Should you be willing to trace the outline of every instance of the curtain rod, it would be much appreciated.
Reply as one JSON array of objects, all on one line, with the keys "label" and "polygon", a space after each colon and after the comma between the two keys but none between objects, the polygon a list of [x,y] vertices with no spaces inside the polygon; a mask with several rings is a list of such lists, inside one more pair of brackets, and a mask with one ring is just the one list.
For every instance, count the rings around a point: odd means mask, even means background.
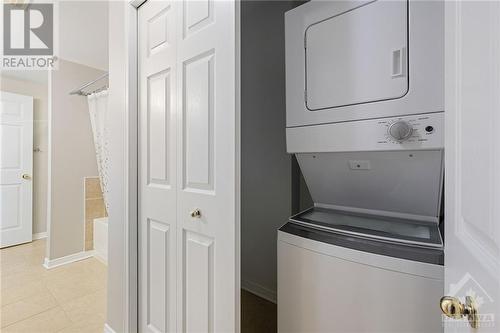
[{"label": "curtain rod", "polygon": [[100,91],[106,89],[107,87],[106,85],[98,89],[93,91],[90,93],[86,93],[82,90],[84,89],[99,81],[108,77],[109,75],[109,73],[105,73],[94,80],[85,84],[82,86],[74,90],[69,93],[71,95],[77,95],[86,96],[91,94],[92,93]]}]

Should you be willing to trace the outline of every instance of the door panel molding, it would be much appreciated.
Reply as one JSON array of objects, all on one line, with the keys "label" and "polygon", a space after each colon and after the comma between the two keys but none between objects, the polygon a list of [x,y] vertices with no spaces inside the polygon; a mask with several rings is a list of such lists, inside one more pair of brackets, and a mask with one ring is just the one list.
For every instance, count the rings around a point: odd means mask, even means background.
[{"label": "door panel molding", "polygon": [[183,134],[183,184],[185,190],[198,190],[207,191],[207,194],[214,194],[214,169],[215,165],[214,156],[215,133],[214,124],[214,89],[215,50],[212,49],[195,56],[183,62]]},{"label": "door panel molding", "polygon": [[183,37],[186,38],[191,34],[193,34],[197,31],[202,29],[214,21],[214,0],[204,0],[200,1],[183,1]]},{"label": "door panel molding", "polygon": [[184,278],[183,290],[184,308],[184,332],[214,332],[213,327],[213,319],[214,307],[213,300],[214,288],[213,284],[214,240],[203,235],[186,230],[184,230],[183,272]]},{"label": "door panel molding", "polygon": [[170,227],[168,224],[150,219],[148,219],[148,242],[147,265],[147,273],[148,277],[147,284],[147,326],[154,332],[167,332],[171,320],[168,308],[168,299],[174,291],[169,288],[172,275],[170,271],[171,267],[171,240]]},{"label": "door panel molding", "polygon": [[148,185],[163,187],[170,189],[170,173],[171,153],[169,135],[171,132],[171,81],[170,68],[166,69],[147,77],[148,102],[147,100],[147,130],[148,131],[147,142]]}]

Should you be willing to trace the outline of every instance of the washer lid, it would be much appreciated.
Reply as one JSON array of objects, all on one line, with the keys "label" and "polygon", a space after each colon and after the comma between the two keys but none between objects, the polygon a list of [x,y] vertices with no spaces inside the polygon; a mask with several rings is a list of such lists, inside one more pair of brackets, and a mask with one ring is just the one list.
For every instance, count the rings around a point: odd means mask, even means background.
[{"label": "washer lid", "polygon": [[[395,216],[420,220],[438,222],[441,206],[441,193],[443,181],[443,150],[432,150],[366,151],[321,153],[300,153],[296,156],[306,183],[315,205],[334,209],[362,211],[379,215]],[[352,136],[363,141],[365,133],[352,132]]]},{"label": "washer lid", "polygon": [[346,234],[396,243],[411,244],[427,247],[440,248],[444,247],[439,228],[437,224],[398,218],[384,217],[366,214],[354,213],[335,210],[317,207],[313,207],[290,218],[292,222],[315,228],[342,234]]}]

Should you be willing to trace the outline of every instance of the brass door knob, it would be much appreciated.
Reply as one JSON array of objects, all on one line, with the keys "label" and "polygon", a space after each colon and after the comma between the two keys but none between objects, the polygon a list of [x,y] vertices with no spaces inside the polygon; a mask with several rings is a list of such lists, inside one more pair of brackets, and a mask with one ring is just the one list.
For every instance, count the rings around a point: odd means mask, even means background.
[{"label": "brass door knob", "polygon": [[478,319],[477,306],[474,298],[470,296],[466,296],[466,301],[464,305],[457,297],[445,296],[440,299],[440,306],[443,313],[448,317],[454,319],[459,319],[467,317],[470,324],[472,328],[479,328]]},{"label": "brass door knob", "polygon": [[192,216],[190,217],[196,218],[200,218],[201,216],[201,211],[198,209],[193,210],[190,214]]},{"label": "brass door knob", "polygon": [[22,177],[23,179],[27,180],[31,179],[31,176],[28,174],[23,174]]}]

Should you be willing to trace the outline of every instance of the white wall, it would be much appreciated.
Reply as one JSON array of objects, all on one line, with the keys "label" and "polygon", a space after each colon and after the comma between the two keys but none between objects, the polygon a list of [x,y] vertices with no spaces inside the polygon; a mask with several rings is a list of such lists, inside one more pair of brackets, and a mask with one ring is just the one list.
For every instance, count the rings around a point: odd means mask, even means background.
[{"label": "white wall", "polygon": [[59,68],[51,73],[50,86],[51,105],[50,116],[50,131],[49,178],[50,194],[49,203],[50,207],[49,234],[49,240],[47,250],[47,259],[53,259],[84,251],[84,177],[98,176],[96,159],[86,97],[69,95],[69,91],[104,74],[101,70],[59,59]]},{"label": "white wall", "polygon": [[59,52],[58,57],[67,60],[103,70],[108,70],[108,1],[80,1],[64,0],[59,2]]},{"label": "white wall", "polygon": [[[0,90],[34,97],[34,126],[33,147],[41,150],[33,154],[33,234],[46,232],[47,220],[47,191],[48,163],[48,88],[47,82],[34,82],[31,80],[23,80],[5,76],[3,71],[0,78]],[[27,74],[26,79],[31,78]]]}]

